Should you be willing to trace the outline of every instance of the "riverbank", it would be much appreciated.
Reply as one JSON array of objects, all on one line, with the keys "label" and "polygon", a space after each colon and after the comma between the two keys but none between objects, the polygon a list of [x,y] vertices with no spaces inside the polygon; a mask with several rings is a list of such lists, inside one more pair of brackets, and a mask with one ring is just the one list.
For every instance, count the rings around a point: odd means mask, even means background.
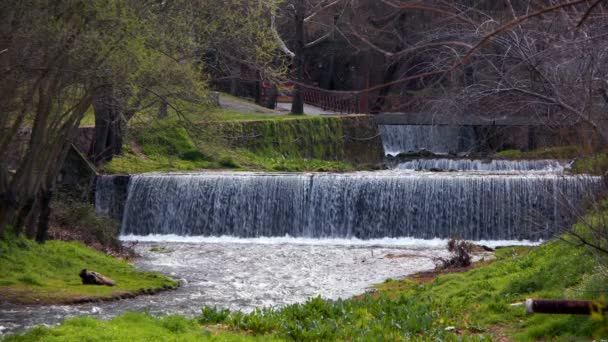
[{"label": "riverbank", "polygon": [[128,313],[108,321],[101,321],[90,318],[72,319],[55,328],[37,328],[23,335],[8,337],[6,341],[52,340],[78,340],[96,338],[110,341],[125,340],[167,339],[184,340],[354,340],[358,339],[379,340],[507,340],[528,341],[540,339],[563,340],[574,340],[606,337],[608,322],[606,317],[597,317],[562,315],[526,315],[523,305],[511,306],[528,298],[599,299],[608,279],[588,249],[557,240],[535,247],[510,247],[497,250],[495,262],[486,261],[469,271],[428,277],[414,276],[404,280],[388,280],[376,286],[377,291],[350,299],[333,301],[313,298],[302,304],[289,305],[280,309],[259,309],[248,314],[207,307],[194,320],[178,316],[154,318],[145,314]]},{"label": "riverbank", "polygon": [[[127,262],[91,249],[78,242],[48,241],[44,244],[39,244],[30,240],[12,236],[9,232],[0,242],[0,301],[21,304],[68,304],[129,298],[142,294],[151,294],[156,292],[175,288],[180,284],[176,281],[158,273],[140,271]],[[112,287],[102,286],[83,285],[78,275],[82,269],[94,270],[116,281],[117,285]]]}]

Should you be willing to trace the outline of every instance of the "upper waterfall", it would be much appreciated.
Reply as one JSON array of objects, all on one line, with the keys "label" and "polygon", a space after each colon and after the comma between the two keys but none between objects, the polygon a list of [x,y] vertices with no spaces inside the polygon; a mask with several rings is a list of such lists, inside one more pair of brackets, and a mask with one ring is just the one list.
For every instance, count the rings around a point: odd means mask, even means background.
[{"label": "upper waterfall", "polygon": [[429,151],[435,154],[443,154],[474,151],[477,147],[475,131],[473,127],[465,126],[431,125],[380,125],[379,128],[382,138],[385,154],[390,155],[397,155],[401,153],[416,153],[424,150]]}]

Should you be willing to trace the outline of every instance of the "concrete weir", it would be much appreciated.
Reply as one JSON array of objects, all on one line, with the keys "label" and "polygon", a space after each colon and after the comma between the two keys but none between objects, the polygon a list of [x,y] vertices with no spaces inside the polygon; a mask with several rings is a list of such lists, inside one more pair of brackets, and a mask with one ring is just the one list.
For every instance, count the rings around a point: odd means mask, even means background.
[{"label": "concrete weir", "polygon": [[[146,235],[151,234],[171,234],[190,236],[278,237],[283,236],[321,238],[349,238],[370,239],[388,237],[441,238],[458,237],[475,240],[535,240],[548,238],[570,222],[563,207],[581,202],[590,189],[600,186],[601,178],[542,174],[499,174],[442,173],[381,171],[334,174],[223,173],[217,172],[186,174],[153,174],[132,176],[129,182],[127,197],[122,218],[122,234]],[[117,182],[102,176],[98,181],[97,205],[98,211],[116,214],[121,210],[107,209],[120,203]]]}]

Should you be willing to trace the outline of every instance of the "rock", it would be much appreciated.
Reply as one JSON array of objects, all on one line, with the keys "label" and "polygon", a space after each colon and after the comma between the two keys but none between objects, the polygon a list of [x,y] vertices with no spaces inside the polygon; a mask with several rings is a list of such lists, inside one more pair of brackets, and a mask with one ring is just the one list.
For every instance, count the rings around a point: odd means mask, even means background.
[{"label": "rock", "polygon": [[82,279],[82,283],[86,285],[98,285],[115,286],[116,282],[111,279],[93,271],[88,271],[84,268],[79,275]]},{"label": "rock", "polygon": [[476,253],[483,252],[493,252],[496,250],[492,248],[484,245],[482,245],[472,244],[472,252],[478,252]]}]

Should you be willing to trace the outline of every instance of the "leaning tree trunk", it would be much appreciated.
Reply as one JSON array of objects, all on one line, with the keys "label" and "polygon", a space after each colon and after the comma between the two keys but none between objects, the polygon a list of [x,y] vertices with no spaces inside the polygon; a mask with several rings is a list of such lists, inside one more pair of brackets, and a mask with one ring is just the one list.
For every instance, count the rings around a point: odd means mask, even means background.
[{"label": "leaning tree trunk", "polygon": [[93,100],[93,107],[95,114],[95,130],[94,139],[89,152],[92,161],[97,165],[111,160],[113,156],[121,153],[122,149],[122,112],[124,109],[123,100],[111,85],[101,87]]},{"label": "leaning tree trunk", "polygon": [[295,55],[294,61],[295,65],[297,82],[295,85],[291,112],[294,114],[304,114],[304,107],[302,89],[301,84],[304,84],[304,51],[305,47],[304,36],[304,21],[306,12],[303,0],[297,0],[295,18],[296,38],[296,42],[294,51]]}]

